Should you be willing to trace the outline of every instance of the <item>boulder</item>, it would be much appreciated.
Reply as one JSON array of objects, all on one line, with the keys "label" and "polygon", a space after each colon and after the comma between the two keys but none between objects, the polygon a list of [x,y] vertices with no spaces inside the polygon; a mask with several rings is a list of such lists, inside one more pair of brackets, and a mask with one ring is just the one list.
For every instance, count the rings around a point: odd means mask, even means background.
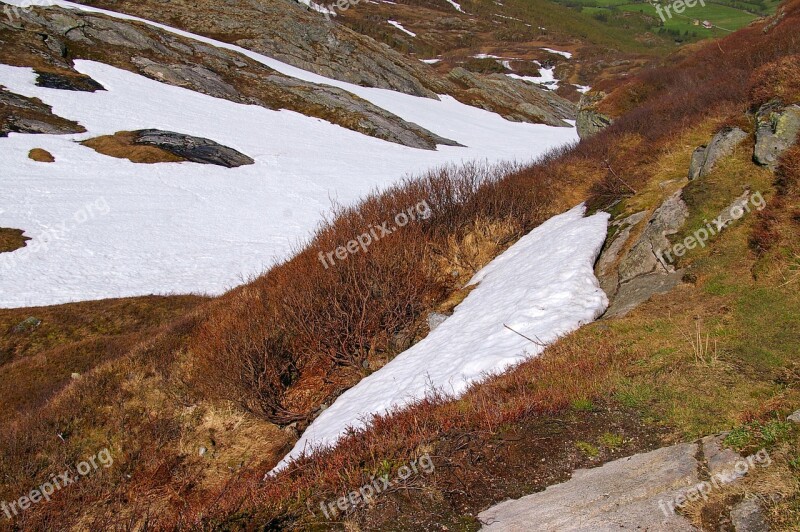
[{"label": "boulder", "polygon": [[37,72],[37,76],[36,85],[41,87],[65,90],[87,92],[95,92],[99,90],[105,90],[103,86],[88,76],[82,75],[75,75],[53,72]]},{"label": "boulder", "polygon": [[785,107],[776,102],[771,102],[762,106],[756,114],[756,141],[753,158],[755,162],[774,171],[780,157],[789,147],[795,143],[800,132],[800,105],[793,105]]},{"label": "boulder", "polygon": [[432,332],[439,326],[447,320],[449,316],[444,314],[435,312],[431,312],[427,318],[427,322],[430,332]]},{"label": "boulder", "polygon": [[717,163],[722,159],[731,155],[738,144],[748,137],[748,134],[741,129],[733,127],[734,128],[725,128],[718,132],[707,147],[698,147],[693,154],[688,177],[690,181],[706,175],[711,172]]},{"label": "boulder", "polygon": [[13,333],[26,333],[31,331],[37,328],[41,325],[42,321],[35,317],[29,317],[13,327]]},{"label": "boulder", "polygon": [[613,120],[609,117],[597,111],[597,107],[606,95],[604,92],[590,92],[583,95],[579,101],[576,122],[577,133],[582,140],[593,135],[612,124]]},{"label": "boulder", "polygon": [[238,151],[220,144],[208,139],[172,132],[151,129],[134,132],[136,136],[134,144],[153,146],[171,153],[186,160],[203,164],[211,164],[231,168],[247,165],[254,164],[254,160]]}]

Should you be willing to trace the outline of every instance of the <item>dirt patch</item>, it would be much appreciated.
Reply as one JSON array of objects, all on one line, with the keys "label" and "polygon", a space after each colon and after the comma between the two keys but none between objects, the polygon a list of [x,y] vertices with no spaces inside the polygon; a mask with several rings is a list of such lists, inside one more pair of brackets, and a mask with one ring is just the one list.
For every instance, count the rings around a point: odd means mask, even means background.
[{"label": "dirt patch", "polygon": [[18,229],[0,228],[0,253],[9,252],[25,247],[26,243],[30,238],[23,236],[24,231]]},{"label": "dirt patch", "polygon": [[55,160],[54,156],[49,152],[43,149],[35,148],[30,151],[28,157],[32,160],[39,162],[51,163],[56,161]]},{"label": "dirt patch", "polygon": [[81,142],[82,145],[89,147],[102,154],[117,158],[127,159],[135,163],[151,164],[169,162],[183,162],[187,160],[163,149],[153,146],[135,145],[136,133],[128,131],[122,131],[112,135],[108,135],[97,137]]}]

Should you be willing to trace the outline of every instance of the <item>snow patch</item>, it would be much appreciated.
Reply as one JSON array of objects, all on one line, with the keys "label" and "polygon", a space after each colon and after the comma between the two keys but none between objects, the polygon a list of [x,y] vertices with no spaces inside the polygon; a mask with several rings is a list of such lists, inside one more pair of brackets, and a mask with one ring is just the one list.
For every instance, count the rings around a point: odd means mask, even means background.
[{"label": "snow patch", "polygon": [[473,277],[469,284],[477,286],[455,310],[454,314],[421,341],[343,394],[310,425],[293,449],[272,471],[278,471],[298,457],[335,444],[350,428],[363,428],[371,418],[409,405],[431,393],[431,387],[449,396],[456,397],[464,393],[470,385],[541,353],[546,345],[594,320],[605,311],[609,302],[594,275],[593,265],[606,238],[608,216],[605,212],[584,218],[585,207],[581,205],[550,219],[521,239]]},{"label": "snow patch", "polygon": [[568,59],[572,58],[572,53],[564,51],[555,50],[550,48],[544,48],[544,47],[540,49],[547,51],[551,53],[560,55]]},{"label": "snow patch", "polygon": [[462,13],[464,13],[463,9],[462,9],[461,5],[453,0],[445,0],[458,11]]},{"label": "snow patch", "polygon": [[388,20],[387,22],[391,25],[405,33],[413,37],[416,37],[416,33],[410,31],[404,28],[399,22],[392,20]]}]

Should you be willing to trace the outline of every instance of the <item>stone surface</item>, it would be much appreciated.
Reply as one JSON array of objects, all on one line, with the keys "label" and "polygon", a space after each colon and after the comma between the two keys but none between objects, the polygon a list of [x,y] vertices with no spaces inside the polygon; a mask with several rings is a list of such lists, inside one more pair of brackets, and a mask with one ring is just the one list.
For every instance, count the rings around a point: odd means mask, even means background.
[{"label": "stone surface", "polygon": [[603,318],[610,318],[623,316],[656,294],[668,292],[680,284],[684,271],[675,271],[674,266],[666,261],[664,254],[671,246],[668,236],[676,233],[685,223],[688,216],[688,208],[682,198],[682,189],[672,194],[654,211],[642,229],[636,229],[647,217],[647,212],[640,212],[612,224],[619,224],[622,229],[611,244],[601,253],[596,270],[600,285],[609,297],[610,305]]},{"label": "stone surface", "polygon": [[105,90],[103,86],[88,76],[78,75],[67,75],[62,73],[44,72],[37,72],[36,86],[64,90],[87,92],[95,92],[99,90]]},{"label": "stone surface", "polygon": [[791,145],[795,143],[800,133],[800,105],[793,105],[784,107],[776,102],[772,102],[761,107],[756,115],[757,128],[756,133],[756,142],[754,150],[754,160],[759,164],[774,170],[780,157]]},{"label": "stone surface", "polygon": [[662,509],[659,502],[671,500],[680,493],[699,482],[696,456],[698,448],[696,444],[681,444],[614,461],[594,469],[576,471],[568,482],[548,487],[545,491],[501,503],[478,515],[485,531],[526,532],[533,530],[594,531],[600,532],[625,530],[672,531],[694,531],[694,527],[684,517]]},{"label": "stone surface", "polygon": [[35,317],[29,317],[13,327],[13,332],[18,333],[24,333],[29,332],[35,329],[41,325],[42,321]]},{"label": "stone surface", "polygon": [[136,136],[134,144],[154,146],[160,148],[186,160],[203,164],[212,164],[229,168],[237,167],[254,163],[253,159],[233,149],[219,144],[211,140],[178,133],[149,129],[134,132]]},{"label": "stone surface", "polygon": [[723,446],[723,441],[727,433],[719,435],[707,436],[701,440],[702,449],[709,476],[720,475],[727,476],[734,472],[734,465],[742,458],[739,454],[732,450]]},{"label": "stone surface", "polygon": [[577,134],[583,139],[587,138],[608,127],[613,121],[611,118],[597,111],[597,104],[607,95],[602,92],[589,92],[582,96],[579,103],[576,121]]},{"label": "stone surface", "polygon": [[60,117],[52,113],[52,106],[45,105],[39,99],[25,97],[0,88],[0,137],[7,137],[9,133],[44,134],[68,134],[85,132],[85,128],[77,123]]},{"label": "stone surface", "polygon": [[748,497],[736,505],[731,512],[731,521],[736,532],[768,532],[770,528],[765,518],[761,507],[757,499],[752,497]]},{"label": "stone surface", "polygon": [[[542,122],[559,113],[558,109],[543,105],[541,96],[524,90],[504,89],[499,96],[494,82],[507,83],[510,78],[476,75],[477,82],[463,85],[439,73],[429,65],[349,28],[344,24],[329,20],[299,2],[245,0],[237,2],[221,2],[215,0],[142,0],[135,2],[119,2],[115,0],[80,0],[81,3],[123,12],[238,45],[314,73],[362,86],[385,88],[417,96],[436,98],[440,95],[450,95],[462,102],[484,108],[502,115],[525,121]],[[127,34],[113,36],[114,44],[140,48],[144,43],[143,34]],[[571,104],[553,94],[558,107]],[[454,24],[460,24],[459,19],[453,18]],[[102,36],[107,41],[112,39],[108,36]]]},{"label": "stone surface", "polygon": [[620,285],[609,307],[603,317],[607,319],[624,316],[655,295],[669,292],[682,283],[683,269],[668,274],[654,273],[642,276]]},{"label": "stone surface", "polygon": [[[474,101],[467,102],[479,107],[497,112],[509,120],[541,123],[562,127],[570,127],[564,120],[573,120],[577,117],[574,104],[550,91],[525,81],[512,78],[502,74],[494,74],[487,76],[478,75],[459,67],[449,73],[448,78],[466,89],[468,93],[475,96]],[[481,96],[487,94],[491,95],[490,99]]]},{"label": "stone surface", "polygon": [[800,410],[798,410],[794,412],[794,413],[787,417],[787,421],[800,424]]},{"label": "stone surface", "polygon": [[724,128],[714,136],[707,147],[700,147],[696,149],[692,156],[689,172],[689,179],[693,180],[704,176],[711,172],[718,162],[722,159],[731,155],[738,144],[748,137],[748,134],[739,128]]},{"label": "stone surface", "polygon": [[450,316],[444,314],[435,312],[431,312],[427,318],[427,322],[430,332],[432,332]]}]

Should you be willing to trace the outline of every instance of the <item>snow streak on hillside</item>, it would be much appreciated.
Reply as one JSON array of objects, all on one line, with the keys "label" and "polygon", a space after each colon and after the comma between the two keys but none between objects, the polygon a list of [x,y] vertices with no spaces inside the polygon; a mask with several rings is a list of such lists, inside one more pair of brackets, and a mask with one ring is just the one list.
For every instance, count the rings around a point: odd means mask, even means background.
[{"label": "snow streak on hillside", "polygon": [[[0,83],[13,92],[43,100],[57,115],[80,122],[89,132],[77,135],[18,135],[0,139],[0,164],[5,172],[0,184],[0,227],[20,228],[32,239],[27,250],[0,254],[0,307],[21,307],[156,293],[198,293],[219,294],[285,258],[308,236],[331,206],[331,199],[350,205],[375,188],[383,188],[410,174],[448,163],[477,159],[491,161],[530,159],[554,147],[578,140],[574,129],[508,122],[498,115],[459,103],[451,97],[421,98],[382,89],[367,88],[325,78],[238,47],[168,28],[172,32],[242,53],[285,74],[308,81],[340,87],[444,137],[458,141],[467,148],[440,146],[437,151],[419,150],[380,140],[290,111],[275,111],[214,98],[95,62],[76,61],[76,69],[94,78],[108,90],[92,93],[66,91],[37,87],[32,69],[0,65]],[[114,132],[154,128],[208,138],[255,158],[256,164],[233,169],[189,163],[136,164],[102,155],[75,142]],[[56,163],[38,163],[27,158],[31,148],[42,148],[55,155]],[[130,19],[136,18],[69,3],[39,1]],[[102,204],[92,216],[86,216],[87,205]]]},{"label": "snow streak on hillside", "polygon": [[551,219],[532,231],[474,276],[470,284],[479,284],[456,309],[453,315],[421,341],[343,394],[310,425],[294,448],[274,470],[283,469],[290,461],[319,448],[333,445],[350,427],[361,428],[371,417],[408,405],[430,393],[432,387],[450,396],[459,396],[472,383],[540,353],[545,345],[595,319],[607,308],[608,300],[594,275],[593,266],[606,237],[608,214],[602,213],[584,218],[584,206],[580,206]]}]

